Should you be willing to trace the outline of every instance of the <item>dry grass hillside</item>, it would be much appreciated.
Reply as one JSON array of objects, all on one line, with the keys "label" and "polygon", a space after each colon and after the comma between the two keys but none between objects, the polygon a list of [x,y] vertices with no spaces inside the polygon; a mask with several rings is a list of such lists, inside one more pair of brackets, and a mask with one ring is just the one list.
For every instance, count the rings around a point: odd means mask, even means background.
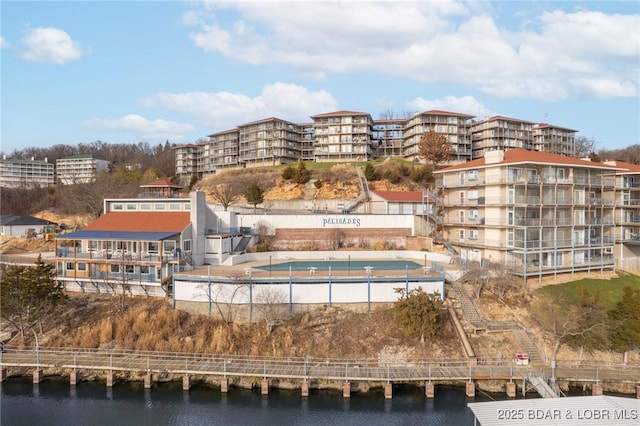
[{"label": "dry grass hillside", "polygon": [[[127,297],[79,294],[72,294],[57,315],[45,324],[45,335],[41,340],[41,345],[55,347],[65,346],[97,348],[122,348],[148,350],[226,354],[243,354],[257,356],[305,356],[339,358],[417,357],[430,359],[441,358],[462,358],[463,354],[449,322],[445,326],[443,341],[420,343],[417,339],[407,337],[395,324],[390,311],[377,311],[359,314],[336,309],[326,308],[291,317],[268,332],[264,322],[247,325],[231,324],[203,315],[195,315],[171,308],[168,301],[141,297]],[[20,345],[22,341],[18,336],[12,344]],[[26,343],[31,345],[30,336],[26,335]]]}]

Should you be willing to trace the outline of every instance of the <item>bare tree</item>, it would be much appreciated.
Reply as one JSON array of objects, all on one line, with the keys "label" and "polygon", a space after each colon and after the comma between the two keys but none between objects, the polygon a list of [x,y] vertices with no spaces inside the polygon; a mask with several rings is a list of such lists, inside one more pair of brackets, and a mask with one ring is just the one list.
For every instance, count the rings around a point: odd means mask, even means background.
[{"label": "bare tree", "polygon": [[255,225],[258,238],[259,249],[262,251],[269,251],[273,242],[274,238],[273,228],[271,224],[263,220]]},{"label": "bare tree", "polygon": [[572,304],[562,297],[554,298],[548,295],[542,295],[535,300],[531,307],[530,313],[542,333],[552,344],[552,351],[551,355],[552,367],[555,367],[558,353],[562,345],[574,341],[579,338],[586,339],[592,334],[599,334],[601,330],[605,330],[608,326],[605,316],[598,312],[599,307],[594,304],[586,306]]},{"label": "bare tree", "polygon": [[466,283],[472,286],[474,290],[476,300],[480,298],[483,291],[488,287],[491,276],[489,271],[476,262],[467,262],[465,266],[464,276],[463,274],[461,281]]},{"label": "bare tree", "polygon": [[226,212],[229,206],[238,202],[242,193],[242,191],[236,186],[230,183],[221,183],[213,186],[209,188],[209,195],[224,208]]},{"label": "bare tree", "polygon": [[259,312],[265,321],[267,335],[270,334],[274,327],[280,323],[283,318],[287,315],[286,310],[286,294],[282,291],[269,286],[261,286],[255,298],[256,308]]},{"label": "bare tree", "polygon": [[577,158],[584,158],[588,157],[595,152],[596,146],[596,140],[592,138],[588,138],[584,136],[580,136],[575,139],[574,150],[574,156]]},{"label": "bare tree", "polygon": [[428,162],[433,164],[434,170],[440,164],[449,160],[454,153],[453,147],[452,146],[444,135],[433,131],[429,131],[424,134],[418,148],[418,155],[423,158]]},{"label": "bare tree", "polygon": [[235,273],[229,276],[231,283],[223,282],[214,282],[210,281],[206,283],[200,284],[197,288],[197,295],[205,296],[209,304],[209,312],[214,306],[223,323],[224,321],[229,327],[235,320],[235,315],[234,302],[240,297],[246,294],[249,288],[249,283],[246,277],[238,273]]}]

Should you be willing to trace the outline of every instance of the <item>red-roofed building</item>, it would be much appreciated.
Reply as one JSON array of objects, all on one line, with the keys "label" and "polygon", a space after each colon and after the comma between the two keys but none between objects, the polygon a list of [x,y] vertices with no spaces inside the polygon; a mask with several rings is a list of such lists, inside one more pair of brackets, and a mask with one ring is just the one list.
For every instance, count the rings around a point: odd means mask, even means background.
[{"label": "red-roofed building", "polygon": [[462,259],[468,261],[506,263],[526,279],[546,275],[568,272],[610,270],[615,268],[614,254],[615,236],[615,174],[623,169],[608,164],[592,162],[545,152],[530,151],[523,149],[488,151],[484,157],[435,172],[438,190],[442,196],[443,228],[442,237],[457,248]]},{"label": "red-roofed building", "polygon": [[[104,201],[104,214],[82,230],[58,235],[56,239],[56,258],[57,278],[69,291],[141,294],[165,297],[170,291],[170,283],[174,273],[195,268],[228,254],[245,238],[242,234],[231,229],[223,230],[218,227],[219,219],[207,206],[203,192],[192,192],[189,198],[156,198],[108,199]],[[205,259],[207,253],[210,257]]]},{"label": "red-roofed building", "polygon": [[183,188],[183,186],[172,182],[168,179],[160,179],[138,186],[141,190],[140,196],[147,198],[156,198],[160,197],[165,198],[174,198],[180,196],[180,192]]}]

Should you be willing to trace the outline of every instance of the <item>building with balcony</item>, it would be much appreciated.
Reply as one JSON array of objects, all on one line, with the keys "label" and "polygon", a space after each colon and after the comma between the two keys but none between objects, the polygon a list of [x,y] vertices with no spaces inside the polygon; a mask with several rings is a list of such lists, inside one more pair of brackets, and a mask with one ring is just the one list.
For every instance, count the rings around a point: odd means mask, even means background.
[{"label": "building with balcony", "polygon": [[208,140],[197,145],[197,170],[198,180],[214,174],[219,170],[239,167],[240,163],[239,158],[239,128],[234,128],[209,135]]},{"label": "building with balcony", "polygon": [[444,136],[451,145],[454,152],[450,161],[452,163],[458,163],[470,160],[472,156],[470,129],[470,121],[474,116],[459,113],[437,110],[429,110],[415,115],[407,121],[403,132],[404,142],[404,148],[401,156],[407,158],[412,158],[418,155],[419,150],[419,146],[425,133],[431,132],[435,132]]},{"label": "building with balcony", "polygon": [[198,176],[197,159],[198,147],[194,144],[185,144],[185,145],[174,146],[176,161],[176,176],[179,180],[181,182],[185,184],[189,184],[193,178]]},{"label": "building with balcony", "polygon": [[302,134],[299,125],[280,119],[272,117],[238,126],[239,140],[239,163],[245,167],[275,165],[296,162],[302,158],[302,148],[301,144]]},{"label": "building with balcony", "polygon": [[45,187],[55,185],[55,169],[54,164],[48,162],[46,157],[44,160],[37,160],[33,157],[30,159],[8,159],[4,156],[0,161],[0,187],[7,188],[24,188]]},{"label": "building with balcony", "polygon": [[373,121],[369,113],[342,110],[334,112],[320,114],[312,116],[314,125],[315,139],[314,160],[318,162],[335,162],[366,161],[376,157],[372,147],[372,135]]},{"label": "building with balcony", "polygon": [[605,161],[604,164],[620,168],[616,174],[615,196],[614,197],[616,205],[615,219],[616,227],[615,233],[616,245],[615,255],[618,268],[629,270],[640,270],[640,165],[617,161]]},{"label": "building with balcony", "polygon": [[443,237],[458,250],[462,260],[469,262],[499,262],[509,266],[526,280],[530,278],[573,272],[611,270],[615,268],[614,251],[616,237],[615,216],[615,195],[616,174],[620,169],[613,166],[559,155],[516,148],[514,149],[489,151],[481,158],[435,172],[442,213]]},{"label": "building with balcony", "polygon": [[501,116],[494,116],[477,121],[471,122],[472,148],[472,159],[482,158],[487,152],[495,150],[506,150],[512,148],[533,149],[533,127],[535,123],[529,121]]},{"label": "building with balcony", "polygon": [[405,119],[380,119],[373,122],[372,138],[375,157],[379,158],[394,157],[398,158],[403,156],[404,146],[404,130],[407,120]]},{"label": "building with balcony", "polygon": [[575,156],[576,146],[575,134],[577,133],[577,130],[570,129],[552,125],[545,123],[537,123],[532,126],[533,132],[533,150],[548,152],[568,156]]},{"label": "building with balcony", "polygon": [[76,155],[70,157],[62,158],[56,160],[56,173],[57,181],[64,185],[86,183],[92,183],[98,173],[108,171],[110,162],[106,160],[96,158],[91,155]]}]

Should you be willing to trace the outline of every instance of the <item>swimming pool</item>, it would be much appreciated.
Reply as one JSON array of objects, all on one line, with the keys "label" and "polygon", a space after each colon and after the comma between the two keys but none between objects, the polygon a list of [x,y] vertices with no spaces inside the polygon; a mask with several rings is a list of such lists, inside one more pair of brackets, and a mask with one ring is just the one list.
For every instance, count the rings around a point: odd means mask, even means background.
[{"label": "swimming pool", "polygon": [[317,271],[327,271],[330,269],[334,271],[342,271],[364,269],[369,266],[374,270],[413,270],[422,268],[422,265],[410,260],[298,260],[294,261],[290,261],[268,265],[255,266],[254,269],[259,269],[267,271],[306,271],[310,268],[316,268]]}]

